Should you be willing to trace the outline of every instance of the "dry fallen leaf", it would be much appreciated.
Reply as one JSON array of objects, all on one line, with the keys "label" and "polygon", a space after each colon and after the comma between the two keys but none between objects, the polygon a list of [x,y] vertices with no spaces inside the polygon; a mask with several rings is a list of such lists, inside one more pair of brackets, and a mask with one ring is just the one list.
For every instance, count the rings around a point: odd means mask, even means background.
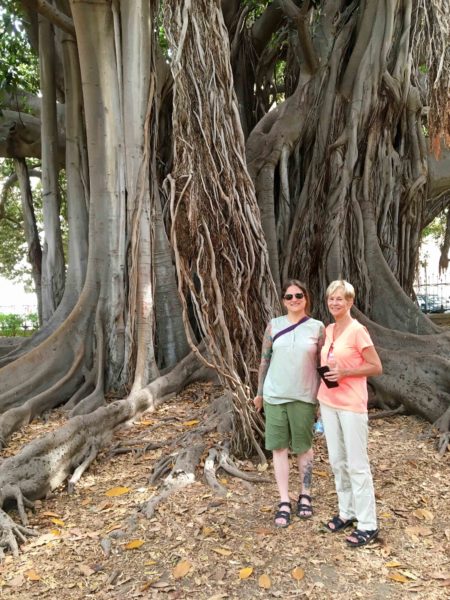
[{"label": "dry fallen leaf", "polygon": [[182,423],[183,426],[187,427],[191,427],[199,423],[199,420],[190,420],[192,421],[187,421]]},{"label": "dry fallen leaf", "polygon": [[433,521],[434,517],[433,513],[427,509],[423,508],[416,509],[418,510],[413,511],[413,513],[417,518],[425,520],[427,522],[429,522]]},{"label": "dry fallen leaf", "polygon": [[313,470],[313,474],[322,477],[329,477],[329,474],[327,472],[319,470]]},{"label": "dry fallen leaf", "polygon": [[8,581],[8,586],[14,588],[19,588],[23,586],[25,582],[25,581],[22,575],[21,574],[13,578]]},{"label": "dry fallen leaf", "polygon": [[53,529],[49,531],[51,532],[50,533],[54,536],[61,536],[61,533],[59,529]]},{"label": "dry fallen leaf", "polygon": [[447,572],[435,571],[431,573],[429,573],[429,576],[434,579],[440,579],[445,580],[450,578],[450,571]]},{"label": "dry fallen leaf", "polygon": [[53,518],[52,517],[51,522],[62,527],[66,526],[65,525],[65,522],[62,520],[58,518]]},{"label": "dry fallen leaf", "polygon": [[112,525],[106,530],[106,534],[112,533],[111,532],[119,529],[122,527],[122,523],[116,523]]},{"label": "dry fallen leaf", "polygon": [[253,567],[244,567],[246,568],[241,569],[239,573],[239,578],[242,579],[246,579],[250,577],[253,572]]},{"label": "dry fallen leaf", "polygon": [[418,577],[409,571],[407,570],[402,569],[400,570],[399,568],[399,573],[403,575],[409,579],[416,580],[418,579]]},{"label": "dry fallen leaf", "polygon": [[26,578],[31,581],[39,581],[41,580],[41,576],[37,573],[35,569],[31,569],[25,572],[25,574]]},{"label": "dry fallen leaf", "polygon": [[51,517],[60,518],[60,515],[50,511],[45,511],[41,513],[42,516],[46,516]]},{"label": "dry fallen leaf", "polygon": [[123,495],[128,493],[131,490],[128,488],[119,486],[117,487],[112,488],[105,492],[105,495],[109,497],[115,497]]},{"label": "dry fallen leaf", "polygon": [[105,500],[99,504],[97,508],[97,512],[99,512],[113,507],[113,505],[111,501],[109,501]]},{"label": "dry fallen leaf", "polygon": [[132,540],[125,545],[125,549],[129,550],[133,549],[137,549],[141,547],[145,543],[144,540],[139,539],[135,539],[133,540]]},{"label": "dry fallen leaf", "polygon": [[385,567],[390,568],[397,567],[401,566],[401,563],[395,560],[385,563]]},{"label": "dry fallen leaf", "polygon": [[206,537],[210,536],[211,535],[215,532],[213,528],[205,526],[202,529],[202,534]]},{"label": "dry fallen leaf", "polygon": [[424,537],[432,535],[432,531],[430,528],[421,526],[416,526],[418,527],[406,527],[405,530],[407,533],[413,537],[417,537],[420,536]]},{"label": "dry fallen leaf", "polygon": [[268,468],[268,463],[266,462],[264,463],[259,463],[257,466],[257,470],[260,472],[265,472]]},{"label": "dry fallen leaf", "polygon": [[303,569],[299,567],[297,567],[293,569],[291,573],[292,577],[296,580],[299,581],[303,579],[305,575],[305,573]]},{"label": "dry fallen leaf", "polygon": [[212,550],[217,553],[223,556],[230,556],[232,553],[232,551],[228,549],[219,547],[217,548],[213,548]]},{"label": "dry fallen leaf", "polygon": [[256,535],[264,536],[269,535],[273,535],[275,530],[267,528],[263,527],[260,527],[255,530]]},{"label": "dry fallen leaf", "polygon": [[192,564],[187,560],[181,560],[175,567],[172,572],[173,576],[175,579],[179,579],[185,576],[190,570],[192,566]]},{"label": "dry fallen leaf", "polygon": [[388,575],[389,579],[391,579],[397,582],[403,583],[407,583],[408,582],[408,578],[398,572],[394,571]]},{"label": "dry fallen leaf", "polygon": [[270,589],[271,587],[271,581],[269,576],[265,574],[263,574],[259,577],[258,582],[259,587],[260,587],[264,589]]},{"label": "dry fallen leaf", "polygon": [[95,572],[95,570],[90,567],[90,566],[82,564],[81,563],[78,567],[81,574],[87,577],[88,577],[94,574]]},{"label": "dry fallen leaf", "polygon": [[270,512],[272,511],[272,507],[270,506],[263,506],[259,508],[260,512]]}]

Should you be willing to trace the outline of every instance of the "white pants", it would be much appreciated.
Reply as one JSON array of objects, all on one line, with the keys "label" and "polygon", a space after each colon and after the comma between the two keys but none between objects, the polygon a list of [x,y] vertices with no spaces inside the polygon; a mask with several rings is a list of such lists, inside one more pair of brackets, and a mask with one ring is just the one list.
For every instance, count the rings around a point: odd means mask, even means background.
[{"label": "white pants", "polygon": [[330,464],[334,474],[339,506],[339,513],[342,519],[357,518],[357,528],[364,530],[377,530],[376,509],[374,491],[372,478],[367,451],[368,431],[368,413],[357,413],[346,410],[340,410],[321,404],[321,413],[327,444]]}]

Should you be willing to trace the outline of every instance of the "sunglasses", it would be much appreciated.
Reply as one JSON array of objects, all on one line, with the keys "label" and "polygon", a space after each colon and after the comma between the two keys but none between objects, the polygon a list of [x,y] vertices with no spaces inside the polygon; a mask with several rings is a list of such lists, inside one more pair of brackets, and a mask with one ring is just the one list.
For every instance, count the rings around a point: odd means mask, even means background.
[{"label": "sunglasses", "polygon": [[306,294],[302,293],[297,293],[295,294],[285,294],[284,297],[285,300],[289,301],[293,299],[295,296],[295,299],[300,300],[304,298]]}]

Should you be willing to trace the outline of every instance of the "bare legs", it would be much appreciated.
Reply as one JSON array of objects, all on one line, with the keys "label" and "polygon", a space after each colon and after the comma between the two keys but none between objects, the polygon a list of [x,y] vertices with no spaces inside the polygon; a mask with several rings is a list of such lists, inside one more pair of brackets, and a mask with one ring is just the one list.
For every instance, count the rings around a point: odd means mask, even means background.
[{"label": "bare legs", "polygon": [[[289,493],[289,464],[288,449],[278,449],[273,451],[273,461],[275,476],[280,497],[280,502],[290,502]],[[297,454],[297,460],[299,471],[301,490],[301,494],[311,495],[312,474],[313,462],[313,451],[311,447],[309,450],[302,454]],[[279,525],[283,525],[285,521],[282,517],[274,522]],[[302,502],[306,504],[310,504],[309,500],[303,499]],[[283,506],[283,510],[287,510],[287,507]]]},{"label": "bare legs", "polygon": [[[301,485],[301,495],[303,495],[301,502],[306,505],[311,506],[310,496],[311,498],[312,473],[313,467],[313,449],[311,448],[303,454],[297,454],[297,460]],[[310,511],[300,510],[299,515],[305,517],[311,516]],[[308,499],[304,496],[309,496]]]}]

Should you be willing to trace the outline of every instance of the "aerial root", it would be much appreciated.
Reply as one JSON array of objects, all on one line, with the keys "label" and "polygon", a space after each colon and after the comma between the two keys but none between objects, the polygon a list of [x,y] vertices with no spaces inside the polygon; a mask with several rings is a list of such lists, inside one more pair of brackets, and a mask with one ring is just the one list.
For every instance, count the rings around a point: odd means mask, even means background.
[{"label": "aerial root", "polygon": [[16,524],[7,513],[0,509],[0,561],[4,555],[4,549],[10,549],[14,556],[19,556],[19,546],[18,542],[22,543],[26,543],[26,536],[37,536],[38,532],[19,524]]}]

